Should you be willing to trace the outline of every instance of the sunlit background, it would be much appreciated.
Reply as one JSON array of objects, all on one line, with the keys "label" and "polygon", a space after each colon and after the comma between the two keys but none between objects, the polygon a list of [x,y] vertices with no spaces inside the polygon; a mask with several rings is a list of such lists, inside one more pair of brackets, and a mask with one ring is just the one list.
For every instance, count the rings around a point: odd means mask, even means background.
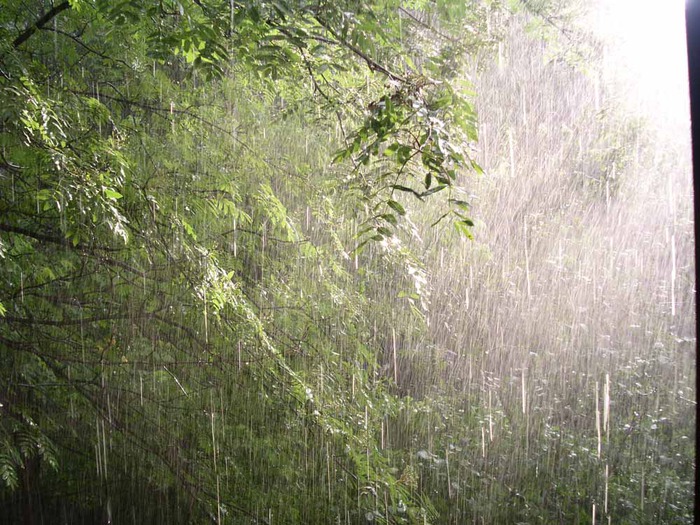
[{"label": "sunlit background", "polygon": [[689,129],[689,116],[687,70],[687,56],[685,36],[685,0],[658,2],[650,0],[600,0],[594,19],[594,29],[607,43],[606,57],[607,79],[618,84],[617,89],[624,102],[630,105],[632,109],[646,116],[656,118],[658,124],[670,125],[679,133],[684,127]]}]

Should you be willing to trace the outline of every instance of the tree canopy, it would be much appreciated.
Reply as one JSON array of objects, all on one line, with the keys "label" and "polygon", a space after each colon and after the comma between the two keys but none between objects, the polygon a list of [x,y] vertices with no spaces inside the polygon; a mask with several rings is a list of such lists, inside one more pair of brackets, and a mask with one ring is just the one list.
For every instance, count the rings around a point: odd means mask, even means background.
[{"label": "tree canopy", "polygon": [[[361,243],[391,239],[407,211],[397,194],[410,193],[421,199],[444,189],[447,211],[466,234],[471,223],[455,184],[459,168],[479,170],[467,145],[476,139],[475,111],[459,87],[460,55],[488,44],[481,29],[492,6],[475,2],[173,1],[161,2],[71,0],[64,2],[5,2],[0,17],[0,88],[2,92],[0,211],[2,385],[0,478],[28,524],[41,509],[61,508],[69,520],[126,519],[135,501],[158,501],[145,514],[174,523],[235,514],[236,520],[330,522],[344,500],[348,515],[425,515],[426,508],[410,494],[410,484],[388,468],[376,435],[382,418],[397,407],[381,386],[377,356],[368,347],[368,305],[347,254],[351,233]],[[334,232],[339,214],[356,216],[362,231]],[[278,196],[295,196],[293,211]],[[308,483],[324,478],[322,487]]]}]

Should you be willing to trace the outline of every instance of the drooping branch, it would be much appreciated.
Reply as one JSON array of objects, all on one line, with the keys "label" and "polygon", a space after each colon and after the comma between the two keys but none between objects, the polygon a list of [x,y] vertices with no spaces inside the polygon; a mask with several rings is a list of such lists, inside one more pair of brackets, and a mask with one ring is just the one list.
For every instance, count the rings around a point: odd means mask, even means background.
[{"label": "drooping branch", "polygon": [[426,29],[432,33],[443,39],[458,44],[459,40],[443,33],[436,28],[421,20],[416,15],[412,13],[408,10],[403,7],[398,7],[399,11],[419,25]]},{"label": "drooping branch", "polygon": [[61,245],[68,244],[67,240],[57,237],[37,232],[34,232],[25,228],[4,223],[0,223],[0,231],[4,231],[10,233],[20,234],[26,237],[30,237],[37,240]]},{"label": "drooping branch", "polygon": [[124,66],[128,69],[132,69],[131,65],[124,61],[124,60],[109,56],[85,43],[77,36],[61,30],[49,27],[36,27],[39,29],[56,33],[65,37],[71,40],[88,52],[97,56],[105,60],[120,64]]},{"label": "drooping branch", "polygon": [[70,2],[65,1],[55,6],[41,17],[33,24],[31,25],[13,41],[13,47],[17,48],[30,38],[36,31],[42,28],[59,14],[70,7]]},{"label": "drooping branch", "polygon": [[[60,245],[66,247],[72,246],[72,244],[66,239],[59,237],[35,232],[25,228],[4,223],[0,223],[0,231],[17,234],[32,238],[39,241]],[[120,251],[117,249],[101,245],[89,246],[80,243],[73,248],[83,251],[88,251],[90,252],[98,250],[108,252]]]},{"label": "drooping branch", "polygon": [[325,20],[318,16],[313,16],[317,23],[325,29],[335,38],[339,45],[341,45],[349,50],[354,54],[365,62],[371,71],[378,72],[384,75],[390,79],[406,83],[406,79],[396,73],[391,71],[372,58],[366,53],[355,45],[340,36]]},{"label": "drooping branch", "polygon": [[47,326],[62,327],[75,326],[85,324],[89,324],[104,321],[108,321],[142,319],[153,319],[153,314],[147,314],[140,316],[136,316],[129,314],[121,314],[117,315],[106,315],[87,318],[54,320],[50,319],[44,319],[22,318],[11,316],[6,316],[0,317],[0,322],[13,323],[22,325],[37,326]]}]

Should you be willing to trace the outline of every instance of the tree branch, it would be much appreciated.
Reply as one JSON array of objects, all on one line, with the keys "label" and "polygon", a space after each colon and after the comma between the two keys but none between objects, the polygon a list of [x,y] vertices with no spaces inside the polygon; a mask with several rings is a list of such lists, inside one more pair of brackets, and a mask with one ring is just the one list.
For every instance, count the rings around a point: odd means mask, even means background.
[{"label": "tree branch", "polygon": [[358,47],[340,37],[337,33],[326,21],[315,15],[314,19],[336,39],[339,45],[345,47],[365,62],[370,70],[382,73],[384,75],[392,80],[396,80],[404,83],[408,82],[403,77],[389,70],[373,59]]},{"label": "tree branch", "polygon": [[62,245],[68,245],[68,240],[53,236],[31,231],[24,228],[3,223],[0,223],[0,231],[4,231],[10,233],[14,233],[33,238],[37,240]]},{"label": "tree branch", "polygon": [[150,314],[136,316],[127,314],[122,314],[118,315],[109,315],[80,319],[49,320],[45,319],[22,318],[10,316],[0,317],[0,322],[5,322],[33,326],[33,325],[63,327],[94,323],[104,321],[110,321],[136,319],[152,319],[154,315]]},{"label": "tree branch", "polygon": [[123,60],[111,57],[89,46],[78,37],[62,30],[49,27],[39,27],[36,29],[39,29],[56,33],[70,39],[90,53],[91,53],[104,59],[110,61],[124,65],[128,69],[133,69],[128,63]]},{"label": "tree branch", "polygon": [[432,26],[421,20],[412,13],[403,7],[398,7],[399,11],[403,13],[412,20],[419,25],[445,40],[455,43],[459,43],[459,40],[444,34]]},{"label": "tree branch", "polygon": [[[31,231],[25,228],[4,223],[0,223],[0,231],[19,234],[36,240],[55,244],[66,247],[71,247],[72,245],[68,239],[53,236]],[[91,252],[95,250],[99,250],[109,252],[119,251],[119,249],[111,248],[106,246],[96,245],[92,247],[79,243],[75,248],[79,250]]]},{"label": "tree branch", "polygon": [[70,2],[66,1],[56,5],[35,22],[34,24],[30,26],[13,41],[13,47],[17,48],[30,38],[36,31],[42,28],[55,17],[63,11],[70,8]]}]

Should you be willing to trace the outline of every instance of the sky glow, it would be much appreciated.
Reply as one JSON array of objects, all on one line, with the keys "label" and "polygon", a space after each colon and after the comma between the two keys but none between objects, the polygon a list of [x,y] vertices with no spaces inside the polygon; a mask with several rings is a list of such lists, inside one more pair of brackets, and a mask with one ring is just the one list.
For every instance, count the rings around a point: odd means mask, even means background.
[{"label": "sky glow", "polygon": [[673,126],[689,125],[689,114],[685,28],[685,0],[661,2],[649,0],[602,0],[595,22],[596,29],[608,44],[606,56],[606,78],[622,85],[626,103],[643,115]]}]

